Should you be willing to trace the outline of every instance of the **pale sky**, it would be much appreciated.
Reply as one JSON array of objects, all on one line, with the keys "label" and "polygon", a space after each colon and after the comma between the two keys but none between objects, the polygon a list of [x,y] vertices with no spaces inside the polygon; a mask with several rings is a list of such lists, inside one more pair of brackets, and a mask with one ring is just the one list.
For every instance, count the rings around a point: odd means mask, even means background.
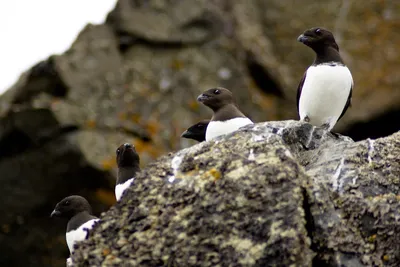
[{"label": "pale sky", "polygon": [[40,61],[47,58],[50,54],[61,54],[70,46],[75,39],[77,35],[84,27],[87,23],[100,24],[104,21],[108,12],[112,10],[116,3],[116,0],[16,0],[0,0],[0,31],[1,35],[0,46],[0,94],[11,86],[18,78],[21,73]]}]

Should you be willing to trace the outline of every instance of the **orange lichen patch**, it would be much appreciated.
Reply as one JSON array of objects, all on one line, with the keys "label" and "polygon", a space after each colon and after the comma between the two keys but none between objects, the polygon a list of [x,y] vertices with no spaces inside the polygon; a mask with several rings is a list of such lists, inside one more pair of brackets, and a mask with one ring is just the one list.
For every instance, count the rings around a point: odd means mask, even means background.
[{"label": "orange lichen patch", "polygon": [[385,261],[389,261],[390,260],[390,256],[386,254],[386,255],[383,256],[383,260]]},{"label": "orange lichen patch", "polygon": [[188,103],[189,108],[194,111],[197,111],[198,110],[200,105],[198,104],[200,103],[195,100],[191,101]]},{"label": "orange lichen patch", "polygon": [[136,123],[139,123],[141,118],[142,117],[138,114],[134,114],[130,115],[130,120]]},{"label": "orange lichen patch", "polygon": [[252,78],[249,83],[249,88],[254,89],[258,89],[258,87],[256,83]]},{"label": "orange lichen patch", "polygon": [[97,199],[98,199],[103,203],[110,206],[115,204],[116,201],[115,196],[113,191],[103,189],[99,188],[101,189],[97,189],[95,193]]},{"label": "orange lichen patch", "polygon": [[148,142],[144,142],[143,140],[138,139],[133,142],[133,143],[136,149],[136,150],[139,154],[143,153],[147,153],[153,157],[154,158],[158,157],[163,152],[159,150],[161,149],[156,149],[152,144]]},{"label": "orange lichen patch", "polygon": [[102,255],[105,256],[109,255],[111,252],[111,250],[107,248],[102,250]]},{"label": "orange lichen patch", "polygon": [[267,107],[268,108],[275,105],[275,97],[271,96],[272,97],[266,96],[258,98],[261,100],[261,104],[263,107]]},{"label": "orange lichen patch", "polygon": [[171,68],[178,70],[179,70],[183,69],[184,65],[183,61],[177,60],[173,60],[171,63]]},{"label": "orange lichen patch", "polygon": [[210,170],[210,174],[213,176],[215,181],[219,180],[222,176],[221,172],[218,170],[214,168]]},{"label": "orange lichen patch", "polygon": [[116,160],[113,156],[113,158],[106,159],[101,162],[102,169],[107,171],[112,169],[112,168],[116,167]]},{"label": "orange lichen patch", "polygon": [[156,135],[159,131],[161,125],[158,122],[154,121],[149,121],[146,126],[146,130],[152,135]]},{"label": "orange lichen patch", "polygon": [[205,173],[206,177],[211,177],[214,181],[214,182],[220,179],[222,176],[221,172],[215,168],[213,168],[211,169]]},{"label": "orange lichen patch", "polygon": [[372,235],[368,238],[368,242],[372,243],[377,239],[375,238],[377,237],[375,233],[374,235]]},{"label": "orange lichen patch", "polygon": [[118,118],[121,120],[126,120],[128,116],[127,113],[123,112],[121,112],[118,114]]},{"label": "orange lichen patch", "polygon": [[10,225],[6,224],[3,224],[1,227],[3,233],[7,233],[6,234],[10,232]]},{"label": "orange lichen patch", "polygon": [[96,121],[94,120],[87,120],[86,123],[86,127],[87,127],[91,129],[92,129],[96,127]]},{"label": "orange lichen patch", "polygon": [[396,198],[399,202],[400,200],[400,195],[396,195]]}]

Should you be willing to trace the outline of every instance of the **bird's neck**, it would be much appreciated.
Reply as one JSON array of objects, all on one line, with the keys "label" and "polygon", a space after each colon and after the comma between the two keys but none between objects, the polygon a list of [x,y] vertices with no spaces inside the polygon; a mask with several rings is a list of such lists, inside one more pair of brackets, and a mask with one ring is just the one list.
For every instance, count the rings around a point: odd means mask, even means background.
[{"label": "bird's neck", "polygon": [[81,211],[73,216],[69,221],[67,225],[67,232],[73,230],[77,229],[79,226],[88,221],[96,218],[95,216],[91,215],[91,212],[87,211]]},{"label": "bird's neck", "polygon": [[235,104],[227,104],[215,111],[214,110],[214,114],[212,118],[212,121],[224,121],[239,117],[246,117],[238,108]]},{"label": "bird's neck", "polygon": [[121,184],[125,182],[130,179],[136,175],[136,173],[140,171],[140,167],[137,165],[133,166],[127,167],[121,167],[118,169],[117,184]]},{"label": "bird's neck", "polygon": [[314,49],[314,50],[316,53],[316,58],[313,64],[314,65],[316,65],[329,62],[333,62],[342,63],[343,65],[343,61],[339,53],[335,48],[331,47],[324,47],[320,49]]}]

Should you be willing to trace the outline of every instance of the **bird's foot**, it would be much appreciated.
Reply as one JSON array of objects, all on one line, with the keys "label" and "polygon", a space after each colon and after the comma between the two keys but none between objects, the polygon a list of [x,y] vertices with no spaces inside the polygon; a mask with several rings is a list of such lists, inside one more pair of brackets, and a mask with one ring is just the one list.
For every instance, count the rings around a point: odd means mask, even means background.
[{"label": "bird's foot", "polygon": [[323,129],[328,131],[330,128],[330,124],[329,123],[325,123],[321,125],[321,129],[322,127]]},{"label": "bird's foot", "polygon": [[336,138],[339,138],[339,134],[335,133],[331,131],[330,133]]}]

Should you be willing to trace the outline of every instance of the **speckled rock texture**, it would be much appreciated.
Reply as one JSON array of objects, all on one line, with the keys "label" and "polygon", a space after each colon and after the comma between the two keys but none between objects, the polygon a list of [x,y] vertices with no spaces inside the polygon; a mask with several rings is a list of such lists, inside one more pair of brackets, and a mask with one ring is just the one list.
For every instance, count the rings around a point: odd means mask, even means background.
[{"label": "speckled rock texture", "polygon": [[280,121],[263,123],[247,126],[232,134],[167,155],[152,163],[143,170],[121,200],[101,217],[101,221],[89,235],[89,239],[81,243],[73,256],[74,262],[79,266],[219,266],[397,266],[400,262],[399,254],[400,200],[399,194],[400,160],[400,133],[381,139],[356,142],[345,136],[336,136],[308,124],[295,121]]},{"label": "speckled rock texture", "polygon": [[306,176],[278,135],[266,134],[261,130],[214,142],[206,142],[164,157],[151,164],[136,178],[135,183],[121,201],[103,216],[102,221],[82,248],[76,254],[73,259],[79,264],[90,266],[105,264],[110,266],[124,264],[129,266],[289,266],[293,264],[297,266],[311,266],[312,255],[305,225],[305,216],[303,208],[303,191],[301,185],[306,181]]}]

